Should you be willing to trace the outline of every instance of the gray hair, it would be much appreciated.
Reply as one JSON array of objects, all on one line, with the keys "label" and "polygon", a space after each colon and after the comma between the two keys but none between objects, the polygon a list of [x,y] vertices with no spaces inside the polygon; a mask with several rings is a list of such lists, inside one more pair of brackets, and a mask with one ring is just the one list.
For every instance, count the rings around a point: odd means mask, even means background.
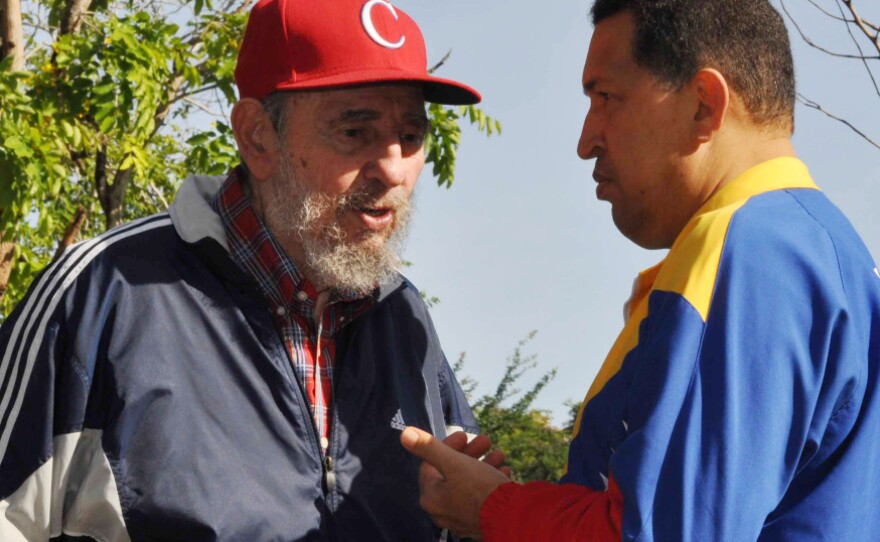
[{"label": "gray hair", "polygon": [[264,109],[268,114],[273,127],[281,139],[285,134],[285,121],[288,115],[289,105],[293,100],[291,99],[294,93],[290,91],[274,91],[263,99],[261,103]]}]

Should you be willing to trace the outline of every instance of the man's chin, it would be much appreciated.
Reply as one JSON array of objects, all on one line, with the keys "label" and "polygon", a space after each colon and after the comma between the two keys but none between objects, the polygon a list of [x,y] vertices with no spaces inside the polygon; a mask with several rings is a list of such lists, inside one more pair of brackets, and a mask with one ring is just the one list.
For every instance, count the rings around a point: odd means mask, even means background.
[{"label": "man's chin", "polygon": [[377,251],[382,249],[387,243],[393,231],[389,229],[388,231],[382,231],[378,232],[370,230],[362,230],[348,234],[348,238],[345,242],[351,246],[370,251]]}]

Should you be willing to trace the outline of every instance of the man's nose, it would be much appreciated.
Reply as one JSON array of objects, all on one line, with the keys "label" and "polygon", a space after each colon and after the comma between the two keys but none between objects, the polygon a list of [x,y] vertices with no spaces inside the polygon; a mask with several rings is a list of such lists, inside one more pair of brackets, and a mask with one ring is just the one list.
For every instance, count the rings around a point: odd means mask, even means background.
[{"label": "man's nose", "polygon": [[604,144],[598,120],[593,112],[589,110],[583,122],[582,130],[577,147],[577,154],[581,159],[588,160],[599,156],[604,148]]},{"label": "man's nose", "polygon": [[373,176],[389,188],[398,186],[404,184],[407,179],[406,157],[404,157],[401,146],[399,143],[385,145],[380,156],[376,158],[371,172]]}]

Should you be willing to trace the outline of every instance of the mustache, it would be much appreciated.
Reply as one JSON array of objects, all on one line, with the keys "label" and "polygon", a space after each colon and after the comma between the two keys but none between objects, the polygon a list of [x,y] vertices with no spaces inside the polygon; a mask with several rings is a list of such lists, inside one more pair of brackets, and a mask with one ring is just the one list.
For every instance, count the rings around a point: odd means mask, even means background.
[{"label": "mustache", "polygon": [[341,212],[366,208],[378,208],[396,210],[405,208],[409,205],[410,199],[403,192],[394,189],[387,191],[380,187],[376,188],[367,186],[368,187],[362,187],[350,193],[340,196],[337,205],[337,212]]}]

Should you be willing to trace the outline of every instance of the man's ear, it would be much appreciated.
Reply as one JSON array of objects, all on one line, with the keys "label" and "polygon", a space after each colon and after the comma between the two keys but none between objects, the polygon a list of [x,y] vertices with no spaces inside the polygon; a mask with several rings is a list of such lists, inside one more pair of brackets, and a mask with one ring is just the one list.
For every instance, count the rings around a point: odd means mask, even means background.
[{"label": "man's ear", "polygon": [[708,142],[720,128],[723,124],[730,105],[730,91],[727,81],[721,73],[714,69],[705,68],[698,71],[691,81],[690,85],[695,93],[698,108],[694,116],[694,135],[696,140],[700,142]]},{"label": "man's ear", "polygon": [[231,118],[232,128],[240,154],[247,167],[252,178],[256,181],[263,181],[269,179],[274,172],[277,156],[277,135],[268,114],[258,100],[251,98],[244,98],[236,103],[232,111]]}]

